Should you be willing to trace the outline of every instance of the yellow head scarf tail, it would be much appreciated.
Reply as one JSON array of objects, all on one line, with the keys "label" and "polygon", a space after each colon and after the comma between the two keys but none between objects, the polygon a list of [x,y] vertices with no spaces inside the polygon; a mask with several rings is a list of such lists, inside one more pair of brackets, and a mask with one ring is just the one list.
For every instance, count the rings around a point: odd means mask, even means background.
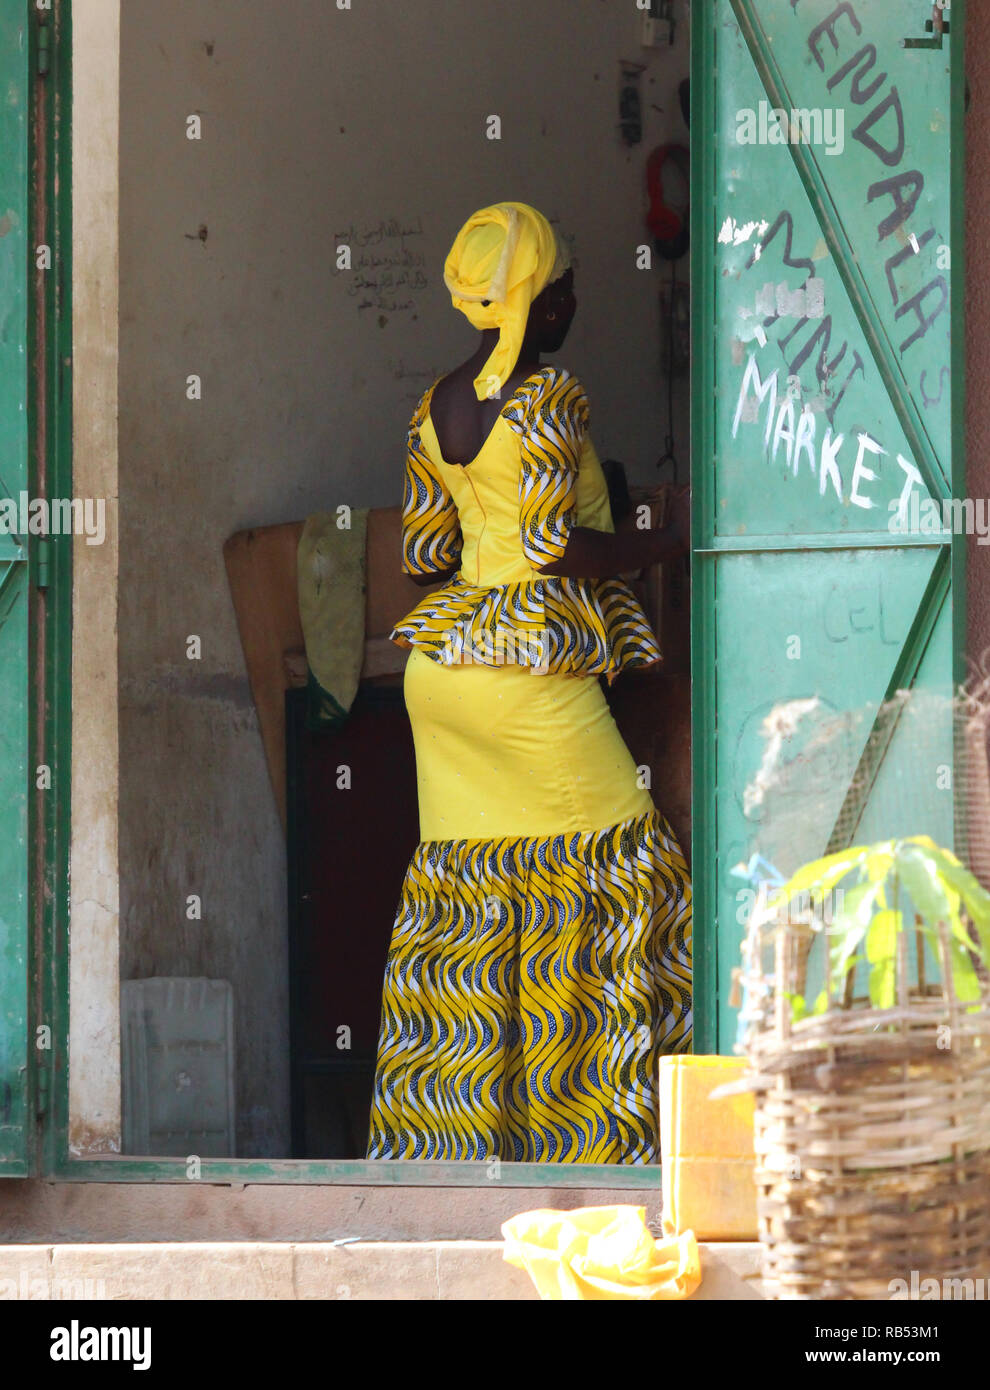
[{"label": "yellow head scarf tail", "polygon": [[516,364],[523,341],[531,304],[544,288],[564,274],[570,265],[569,251],[544,216],[526,203],[504,202],[477,211],[462,227],[445,261],[444,280],[454,304],[478,330],[499,328],[499,342],[473,382],[478,400],[497,397]]}]

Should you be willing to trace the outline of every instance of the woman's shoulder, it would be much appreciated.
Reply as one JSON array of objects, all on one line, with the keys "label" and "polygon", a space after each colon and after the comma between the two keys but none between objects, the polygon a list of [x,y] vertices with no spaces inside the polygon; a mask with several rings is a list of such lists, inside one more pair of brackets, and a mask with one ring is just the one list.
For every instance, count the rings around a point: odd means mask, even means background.
[{"label": "woman's shoulder", "polygon": [[510,423],[518,429],[540,420],[545,421],[566,420],[586,426],[589,410],[587,394],[581,380],[566,367],[548,363],[532,375],[518,392],[506,413]]},{"label": "woman's shoulder", "polygon": [[556,364],[544,364],[533,377],[533,388],[541,397],[550,396],[570,396],[585,395],[585,389],[579,377],[567,367]]}]

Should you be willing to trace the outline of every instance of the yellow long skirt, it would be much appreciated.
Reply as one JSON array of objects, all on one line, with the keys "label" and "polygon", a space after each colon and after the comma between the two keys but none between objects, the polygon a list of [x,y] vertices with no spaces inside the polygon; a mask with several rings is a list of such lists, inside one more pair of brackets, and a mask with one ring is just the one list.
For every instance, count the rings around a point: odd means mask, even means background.
[{"label": "yellow long skirt", "polygon": [[416,748],[421,836],[405,878],[387,960],[368,1153],[371,1158],[649,1163],[659,1161],[657,1074],[660,1053],[691,1050],[691,896],[688,870],[674,835],[645,788],[594,676],[537,675],[517,666],[441,665],[415,649],[406,667],[405,694]]}]

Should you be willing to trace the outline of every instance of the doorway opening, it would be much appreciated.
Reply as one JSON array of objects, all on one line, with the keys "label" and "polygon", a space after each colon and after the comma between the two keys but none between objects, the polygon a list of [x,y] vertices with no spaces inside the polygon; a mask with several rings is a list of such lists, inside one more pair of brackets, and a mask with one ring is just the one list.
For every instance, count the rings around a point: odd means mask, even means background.
[{"label": "doorway opening", "polygon": [[[376,1181],[363,1159],[383,968],[403,871],[418,837],[412,745],[401,696],[403,653],[386,641],[390,624],[410,607],[396,558],[405,430],[422,391],[470,352],[470,331],[451,310],[441,271],[453,235],[473,208],[508,197],[540,207],[569,245],[581,308],[559,358],[585,385],[617,525],[665,485],[689,481],[687,78],[691,59],[687,13],[673,29],[606,7],[580,14],[562,0],[516,14],[490,0],[492,42],[479,68],[461,62],[479,13],[424,23],[424,6],[394,15],[387,32],[358,10],[298,5],[308,44],[288,43],[293,6],[252,3],[214,16],[137,0],[120,14],[119,241],[119,531],[117,667],[120,1047],[93,1064],[115,1072],[122,1096],[119,1154],[162,1171],[190,1154],[249,1166],[329,1161],[343,1181]],[[343,507],[367,514],[366,662],[350,719],[332,731],[311,728],[298,614],[292,619],[298,537],[306,518]],[[689,858],[691,725],[688,566],[672,566],[633,579],[665,650],[662,670],[624,675],[608,692],[617,723]],[[627,1171],[610,1185],[656,1185],[657,1174]],[[73,994],[73,1010],[85,1010],[92,979]],[[604,1185],[601,1169],[573,1180]]]}]

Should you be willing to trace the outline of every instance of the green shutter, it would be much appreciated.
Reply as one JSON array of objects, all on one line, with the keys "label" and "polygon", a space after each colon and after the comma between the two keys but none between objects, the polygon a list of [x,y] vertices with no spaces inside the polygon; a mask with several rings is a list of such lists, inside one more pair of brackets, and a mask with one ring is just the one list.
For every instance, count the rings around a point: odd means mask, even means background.
[{"label": "green shutter", "polygon": [[[761,720],[778,702],[815,695],[838,712],[876,705],[900,687],[949,692],[962,670],[964,536],[891,533],[889,508],[916,469],[918,502],[959,495],[962,466],[962,51],[964,5],[958,0],[936,17],[924,0],[705,0],[692,6],[694,209],[694,654],[696,1050],[729,1052],[736,1032],[728,994],[743,932],[734,866],[752,852],[759,827],[744,813],[742,795],[764,752]],[[858,809],[857,839],[923,831],[948,844],[954,839],[952,796],[934,792],[923,808],[904,806],[903,822],[875,811],[880,789],[913,756],[909,722],[886,744],[872,795]],[[951,720],[926,740],[925,755],[952,765]],[[773,109],[810,113],[777,129],[807,137],[775,144]],[[862,732],[864,756],[875,748],[867,719]],[[823,817],[820,853],[834,828]]]},{"label": "green shutter", "polygon": [[[10,535],[6,524],[0,527],[0,1176],[22,1176],[28,1171],[29,1117],[28,1034],[28,745],[29,679],[27,537],[18,531]],[[28,487],[28,247],[29,225],[28,174],[28,4],[14,0],[0,0],[0,259],[0,498],[18,501]]]}]

